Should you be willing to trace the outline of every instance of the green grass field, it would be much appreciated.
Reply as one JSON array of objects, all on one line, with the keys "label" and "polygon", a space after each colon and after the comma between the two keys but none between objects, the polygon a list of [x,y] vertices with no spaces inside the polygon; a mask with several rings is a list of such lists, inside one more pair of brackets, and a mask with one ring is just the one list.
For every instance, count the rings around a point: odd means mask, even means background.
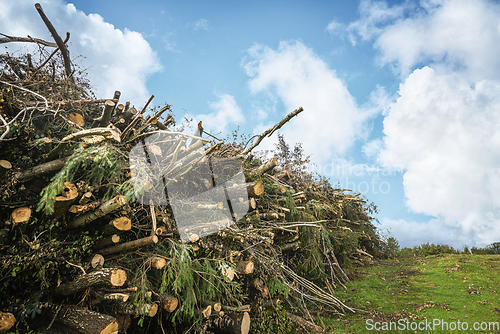
[{"label": "green grass field", "polygon": [[500,255],[480,255],[447,254],[435,256],[401,258],[390,260],[385,260],[371,267],[357,268],[356,278],[346,285],[347,290],[337,289],[337,295],[348,306],[357,310],[355,314],[348,311],[343,319],[333,318],[320,320],[319,323],[333,333],[452,333],[456,332],[469,333],[500,333]]}]

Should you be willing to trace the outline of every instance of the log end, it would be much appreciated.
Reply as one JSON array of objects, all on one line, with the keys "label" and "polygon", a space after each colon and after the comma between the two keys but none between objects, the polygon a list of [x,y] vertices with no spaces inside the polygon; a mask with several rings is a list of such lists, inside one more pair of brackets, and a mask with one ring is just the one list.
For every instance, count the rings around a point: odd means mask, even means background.
[{"label": "log end", "polygon": [[125,271],[121,269],[113,269],[110,277],[110,281],[111,285],[118,287],[123,286],[127,279],[127,276]]}]

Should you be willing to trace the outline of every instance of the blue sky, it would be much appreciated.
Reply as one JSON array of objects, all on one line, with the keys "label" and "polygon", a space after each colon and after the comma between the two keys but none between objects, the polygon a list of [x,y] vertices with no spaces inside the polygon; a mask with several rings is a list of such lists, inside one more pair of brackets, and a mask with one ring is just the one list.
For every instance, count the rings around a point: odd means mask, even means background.
[{"label": "blue sky", "polygon": [[[455,247],[482,246],[500,240],[500,134],[500,48],[500,3],[486,0],[330,1],[256,1],[252,2],[194,1],[81,1],[47,0],[40,2],[60,34],[71,31],[70,49],[76,63],[87,69],[98,97],[110,97],[115,90],[122,90],[122,98],[140,107],[152,93],[156,105],[171,104],[178,121],[184,116],[203,121],[205,130],[223,137],[238,127],[245,134],[262,132],[298,106],[306,110],[283,128],[282,133],[291,145],[300,142],[316,164],[315,169],[336,182],[360,192],[379,207],[380,228],[389,230],[404,247],[428,242],[448,244]],[[32,1],[0,0],[0,33],[16,36],[32,36],[50,40],[50,35],[38,16]],[[24,48],[21,44],[5,44],[1,47],[11,52]],[[260,146],[265,150],[274,147],[272,138]]]}]

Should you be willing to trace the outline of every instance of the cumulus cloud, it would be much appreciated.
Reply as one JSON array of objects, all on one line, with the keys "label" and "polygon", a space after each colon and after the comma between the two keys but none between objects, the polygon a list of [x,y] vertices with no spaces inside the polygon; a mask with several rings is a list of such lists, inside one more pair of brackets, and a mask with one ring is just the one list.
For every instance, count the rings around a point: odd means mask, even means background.
[{"label": "cumulus cloud", "polygon": [[[48,0],[40,2],[45,12],[56,28],[60,35],[64,36],[66,31],[70,32],[69,49],[73,59],[80,54],[84,57],[74,61],[88,71],[91,84],[99,97],[106,98],[112,97],[115,90],[121,90],[123,98],[139,105],[143,104],[149,96],[146,84],[147,77],[161,69],[157,55],[151,48],[149,44],[140,33],[126,29],[122,31],[109,24],[98,14],[86,14],[76,8],[73,4],[69,4],[61,0]],[[2,0],[0,4],[0,31],[5,34],[15,36],[30,36],[52,41],[50,34],[35,9],[32,2],[26,1],[13,2]],[[9,50],[17,50],[20,45],[8,45]]]},{"label": "cumulus cloud", "polygon": [[500,85],[499,81],[485,80],[478,82],[473,86],[460,74],[439,75],[431,68],[425,67],[413,72],[401,86],[399,91],[400,97],[390,110],[384,121],[384,148],[379,157],[383,164],[405,170],[403,181],[408,206],[415,211],[441,218],[448,222],[458,222],[464,233],[469,233],[480,240],[500,239],[500,201],[496,193],[500,187],[500,135],[497,131],[500,127]]},{"label": "cumulus cloud", "polygon": [[354,99],[350,94],[342,80],[338,78],[335,71],[329,68],[327,64],[307,46],[300,42],[294,42],[281,42],[277,50],[261,45],[254,45],[249,51],[250,58],[243,63],[247,73],[250,77],[249,86],[252,93],[262,93],[278,99],[284,104],[287,113],[301,106],[305,108],[303,112],[289,122],[281,131],[290,144],[301,142],[306,153],[311,154],[314,161],[321,163],[329,160],[335,154],[342,154],[349,148],[364,129],[365,122],[373,113],[359,108]]},{"label": "cumulus cloud", "polygon": [[208,107],[214,112],[206,114],[200,114],[192,117],[202,121],[203,126],[205,130],[213,133],[214,134],[226,134],[228,125],[237,125],[244,122],[245,118],[241,109],[238,105],[233,95],[225,94],[218,94],[218,101],[210,102]]}]

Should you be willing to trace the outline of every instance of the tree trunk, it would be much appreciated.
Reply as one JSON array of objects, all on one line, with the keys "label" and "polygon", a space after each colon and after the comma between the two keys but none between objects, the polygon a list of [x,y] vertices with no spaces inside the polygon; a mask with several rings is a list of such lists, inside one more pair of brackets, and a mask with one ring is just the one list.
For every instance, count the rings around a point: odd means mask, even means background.
[{"label": "tree trunk", "polygon": [[65,214],[68,210],[73,202],[78,196],[78,191],[76,187],[73,183],[68,182],[64,182],[64,186],[62,195],[55,197],[54,212],[51,216],[51,218],[57,218]]},{"label": "tree trunk", "polygon": [[[113,317],[108,315],[102,314],[74,305],[63,305],[57,314],[57,315],[55,320],[60,323],[83,334],[113,334],[118,333],[118,321]],[[54,306],[50,308],[52,313],[56,313],[54,309],[58,306]]]},{"label": "tree trunk", "polygon": [[105,268],[86,274],[81,275],[71,282],[62,284],[55,289],[55,294],[66,296],[71,295],[91,286],[100,285],[110,286],[115,287],[119,287],[123,285],[127,279],[127,276],[125,271],[121,269],[111,268]]},{"label": "tree trunk", "polygon": [[13,314],[9,313],[0,312],[0,333],[4,333],[6,332],[15,324],[16,320],[16,319]]},{"label": "tree trunk", "polygon": [[67,225],[71,228],[76,228],[81,227],[118,209],[127,203],[123,195],[118,195],[112,199],[107,202],[103,204],[96,210],[92,212],[88,212],[78,217]]},{"label": "tree trunk", "polygon": [[140,239],[113,246],[111,247],[100,250],[100,254],[104,256],[111,254],[134,249],[140,247],[148,246],[149,245],[155,244],[158,242],[158,238],[155,234],[154,236],[147,237]]}]

